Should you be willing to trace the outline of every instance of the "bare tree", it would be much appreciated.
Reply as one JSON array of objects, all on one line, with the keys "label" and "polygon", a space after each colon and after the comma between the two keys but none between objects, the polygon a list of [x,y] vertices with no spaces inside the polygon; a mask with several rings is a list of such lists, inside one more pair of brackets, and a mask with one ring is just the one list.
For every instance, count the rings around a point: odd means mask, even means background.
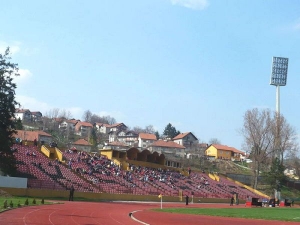
[{"label": "bare tree", "polygon": [[64,109],[60,110],[58,117],[61,118],[67,119],[71,119],[72,117],[72,116],[71,112]]},{"label": "bare tree", "polygon": [[43,128],[44,130],[53,131],[58,131],[58,127],[59,125],[57,120],[55,119],[59,118],[60,110],[59,108],[54,108],[46,112],[44,117],[43,118]]},{"label": "bare tree", "polygon": [[272,133],[272,129],[273,127],[271,113],[269,110],[264,110],[260,111],[256,108],[251,110],[246,111],[244,118],[244,123],[243,127],[241,131],[244,137],[244,143],[250,154],[253,161],[253,169],[252,167],[254,179],[253,187],[256,189],[258,184],[258,178],[263,164],[266,160],[268,155],[271,150],[272,144],[274,141],[274,137]]},{"label": "bare tree", "polygon": [[101,117],[104,118],[102,119],[106,121],[106,123],[111,125],[116,123],[116,119],[108,115],[106,116]]},{"label": "bare tree", "polygon": [[247,111],[244,116],[244,125],[242,129],[242,133],[244,137],[244,142],[246,149],[250,152],[250,156],[253,161],[253,166],[254,182],[253,187],[257,188],[258,181],[258,177],[264,165],[268,169],[269,164],[277,158],[282,164],[285,156],[292,153],[298,149],[298,145],[296,139],[296,134],[295,129],[291,127],[283,116],[276,113],[273,113],[269,110],[263,110],[253,109]]},{"label": "bare tree", "polygon": [[45,117],[47,117],[51,119],[56,118],[58,118],[60,112],[59,108],[54,108],[50,110],[45,113]]},{"label": "bare tree", "polygon": [[86,110],[83,115],[82,117],[83,121],[88,122],[92,121],[91,120],[92,115],[93,115],[91,111],[90,110]]},{"label": "bare tree", "polygon": [[138,126],[136,126],[131,129],[131,130],[139,134],[140,133],[145,133],[145,129],[142,128]]},{"label": "bare tree", "polygon": [[100,116],[96,114],[93,114],[90,110],[86,110],[83,115],[83,117],[82,117],[84,121],[89,122],[93,124],[97,122],[100,123],[111,124],[115,124],[116,122],[115,118],[112,117],[108,115],[106,116]]},{"label": "bare tree", "polygon": [[211,144],[221,144],[221,141],[219,139],[215,138],[211,138],[208,143]]},{"label": "bare tree", "polygon": [[145,133],[154,134],[155,133],[155,129],[154,129],[153,125],[147,125],[145,128]]},{"label": "bare tree", "polygon": [[92,124],[97,123],[103,123],[103,121],[101,117],[95,114],[93,114],[90,119],[90,123]]},{"label": "bare tree", "polygon": [[273,155],[273,157],[277,157],[280,161],[282,163],[284,159],[284,156],[298,150],[298,146],[296,133],[295,129],[291,126],[283,116],[276,113],[274,114],[273,123],[273,134],[275,138],[274,141],[273,146],[272,146],[274,150]]},{"label": "bare tree", "polygon": [[148,125],[144,128],[142,128],[138,126],[133,127],[132,130],[137,133],[142,133],[155,134],[156,130],[155,132],[153,125]]}]

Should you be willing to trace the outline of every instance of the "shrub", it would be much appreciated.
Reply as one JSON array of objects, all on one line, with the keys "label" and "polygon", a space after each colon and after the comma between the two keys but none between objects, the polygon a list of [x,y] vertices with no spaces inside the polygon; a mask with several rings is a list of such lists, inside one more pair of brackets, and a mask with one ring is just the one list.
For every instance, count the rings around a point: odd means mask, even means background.
[{"label": "shrub", "polygon": [[7,200],[5,200],[4,203],[4,209],[6,209],[8,207],[7,202]]},{"label": "shrub", "polygon": [[42,204],[44,204],[44,198],[42,198],[41,203]]},{"label": "shrub", "polygon": [[28,206],[29,204],[29,202],[27,198],[25,201],[25,205]]},{"label": "shrub", "polygon": [[10,204],[10,208],[13,208],[13,203],[11,199]]},{"label": "shrub", "polygon": [[34,198],[32,203],[35,204],[36,204],[36,202],[35,198]]},{"label": "shrub", "polygon": [[20,201],[19,199],[18,204],[18,205],[16,206],[21,207]]}]

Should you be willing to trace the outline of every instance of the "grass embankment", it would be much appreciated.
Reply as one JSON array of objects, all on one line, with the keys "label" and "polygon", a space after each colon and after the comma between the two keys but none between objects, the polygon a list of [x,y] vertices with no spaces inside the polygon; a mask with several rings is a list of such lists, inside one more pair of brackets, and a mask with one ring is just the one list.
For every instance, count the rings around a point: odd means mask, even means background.
[{"label": "grass embankment", "polygon": [[39,199],[23,197],[16,197],[12,196],[6,197],[0,196],[0,212],[10,209],[22,207],[26,206],[30,206],[48,204],[52,204],[54,203],[47,201],[42,200],[44,199]]},{"label": "grass embankment", "polygon": [[243,218],[254,219],[275,220],[284,221],[289,221],[300,222],[299,208],[284,208],[279,208],[226,208],[222,209],[218,208],[175,208],[157,209],[156,211],[175,213],[187,214],[202,215],[216,216],[227,217]]}]

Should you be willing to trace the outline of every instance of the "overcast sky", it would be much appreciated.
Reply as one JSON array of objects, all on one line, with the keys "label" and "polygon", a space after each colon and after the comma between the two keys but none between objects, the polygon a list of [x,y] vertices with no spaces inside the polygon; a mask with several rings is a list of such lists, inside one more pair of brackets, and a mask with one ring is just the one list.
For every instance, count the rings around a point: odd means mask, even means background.
[{"label": "overcast sky", "polygon": [[273,56],[289,57],[289,65],[287,86],[281,88],[281,112],[299,134],[299,106],[300,92],[298,87],[300,68],[300,9],[298,0],[122,0],[74,0],[32,1],[12,0],[1,3],[1,13],[0,52],[10,45],[12,56],[12,61],[18,63],[21,76],[17,78],[17,99],[23,107],[32,111],[40,111],[44,114],[51,109],[58,108],[70,111],[75,119],[82,119],[83,111],[88,110],[101,116],[109,115],[131,127],[153,125],[161,134],[168,122],[182,132],[192,132],[202,142],[207,142],[212,138],[218,138],[222,144],[242,149],[243,138],[238,131],[243,126],[243,116],[246,110],[254,108],[268,108],[275,111],[275,87],[269,85]]}]

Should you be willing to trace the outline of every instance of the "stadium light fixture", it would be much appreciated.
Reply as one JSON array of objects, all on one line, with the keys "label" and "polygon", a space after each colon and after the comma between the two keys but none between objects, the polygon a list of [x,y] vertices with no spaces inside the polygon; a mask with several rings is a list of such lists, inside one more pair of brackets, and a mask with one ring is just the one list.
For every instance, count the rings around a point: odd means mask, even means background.
[{"label": "stadium light fixture", "polygon": [[288,63],[289,59],[288,58],[278,57],[273,57],[272,64],[272,72],[271,76],[270,85],[272,85],[276,86],[276,111],[278,114],[279,116],[280,112],[280,86],[286,86],[287,78],[288,67]]}]

